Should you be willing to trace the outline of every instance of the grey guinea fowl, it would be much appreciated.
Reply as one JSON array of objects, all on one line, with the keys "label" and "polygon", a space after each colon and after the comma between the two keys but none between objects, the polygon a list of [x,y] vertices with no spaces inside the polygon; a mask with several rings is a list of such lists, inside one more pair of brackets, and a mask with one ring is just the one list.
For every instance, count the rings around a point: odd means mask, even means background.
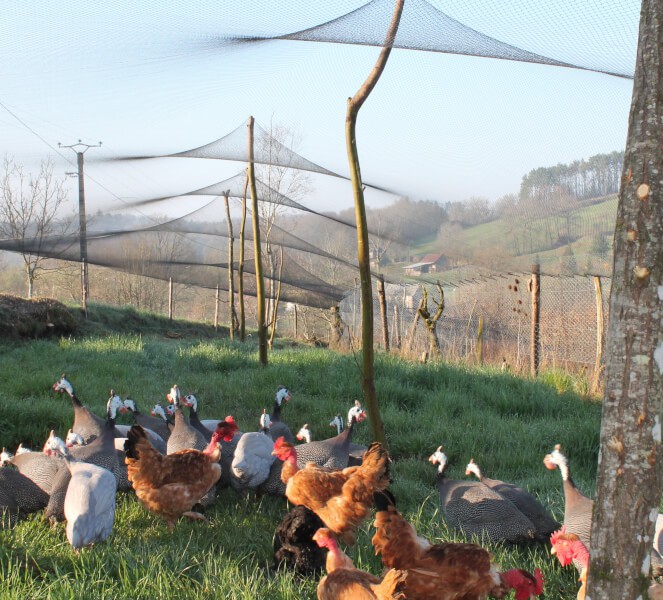
[{"label": "grey guinea fowl", "polygon": [[[130,488],[126,472],[126,465],[120,464],[114,442],[115,424],[115,418],[118,405],[115,397],[111,397],[108,406],[108,416],[104,430],[98,438],[86,445],[72,447],[64,451],[75,460],[90,463],[109,470],[115,478],[117,488],[125,492]],[[68,469],[60,469],[53,483],[48,505],[45,512],[45,517],[52,521],[61,521],[65,519],[64,504],[70,480],[70,473]],[[45,445],[44,450],[54,452],[59,439],[51,436]]]},{"label": "grey guinea fowl", "polygon": [[64,502],[64,512],[66,519],[66,536],[73,548],[77,550],[95,543],[103,541],[110,535],[113,527],[115,515],[115,503],[117,486],[115,478],[112,473],[103,467],[65,457],[71,476]]},{"label": "grey guinea fowl", "polygon": [[[356,416],[351,416],[350,423],[347,429],[337,436],[323,440],[301,444],[297,446],[297,464],[300,469],[305,467],[307,463],[312,462],[321,467],[340,470],[349,466],[350,456],[350,446],[355,424]],[[268,478],[259,488],[259,492],[277,496],[285,496],[285,485],[281,480],[282,461],[277,460],[272,464]]]},{"label": "grey guinea fowl", "polygon": [[553,518],[542,504],[529,492],[514,484],[489,478],[484,476],[478,464],[472,458],[466,469],[466,475],[474,474],[480,482],[497,492],[512,502],[532,523],[535,527],[537,541],[546,544],[550,544],[550,537],[553,532],[560,529],[561,525]]},{"label": "grey guinea fowl", "polygon": [[0,523],[4,526],[10,526],[23,516],[43,509],[48,504],[48,495],[31,480],[12,467],[1,467],[0,472]]},{"label": "grey guinea fowl", "polygon": [[19,472],[27,477],[49,496],[51,492],[58,473],[62,469],[67,470],[62,460],[54,456],[50,456],[42,452],[31,451],[23,454],[18,454],[12,459],[11,463]]},{"label": "grey guinea fowl", "polygon": [[91,441],[100,435],[103,430],[105,422],[103,419],[92,412],[85,406],[81,402],[75,393],[73,386],[63,373],[61,377],[57,382],[53,384],[53,390],[62,393],[67,393],[71,399],[74,412],[74,422],[72,426],[73,431],[81,435],[86,443]]},{"label": "grey guinea fowl", "polygon": [[[193,394],[189,394],[181,399],[181,403],[189,407],[189,424],[203,435],[208,443],[212,439],[213,430],[209,428],[199,419],[198,412],[198,398]],[[221,420],[217,420],[213,422],[215,426]]]},{"label": "grey guinea fowl", "polygon": [[[563,482],[564,502],[564,525],[567,533],[573,533],[577,535],[586,547],[590,549],[590,537],[593,506],[593,500],[582,494],[576,487],[571,477],[567,458],[561,451],[561,447],[558,443],[551,453],[546,455],[543,461],[545,466],[550,470],[559,469]],[[574,564],[579,572],[581,567],[574,559]]]},{"label": "grey guinea fowl", "polygon": [[290,390],[282,386],[276,392],[274,405],[272,413],[270,416],[271,421],[270,434],[273,441],[283,436],[286,441],[293,444],[295,443],[295,438],[287,424],[283,423],[281,419],[282,407],[290,401],[292,397]]},{"label": "grey guinea fowl", "polygon": [[481,539],[486,536],[491,542],[505,542],[513,544],[529,543],[535,541],[535,526],[512,503],[500,494],[479,482],[464,480],[451,480],[444,476],[448,461],[440,446],[429,458],[430,463],[438,466],[437,483],[443,513],[448,524],[455,529],[462,532],[469,537],[475,535]]}]

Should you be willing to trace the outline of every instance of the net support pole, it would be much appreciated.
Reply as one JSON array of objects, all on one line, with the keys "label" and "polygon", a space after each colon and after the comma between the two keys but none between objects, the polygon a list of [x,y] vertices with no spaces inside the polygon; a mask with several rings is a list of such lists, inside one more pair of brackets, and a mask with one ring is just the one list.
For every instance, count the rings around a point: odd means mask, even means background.
[{"label": "net support pole", "polygon": [[594,276],[595,297],[596,307],[596,355],[594,372],[591,391],[595,393],[598,391],[603,351],[604,319],[601,278],[598,276]]},{"label": "net support pole", "polygon": [[172,277],[169,277],[168,284],[168,317],[169,321],[172,321],[173,315],[173,282]]},{"label": "net support pole", "polygon": [[540,353],[540,265],[538,263],[531,265],[531,278],[529,282],[529,289],[531,296],[531,327],[530,350],[530,373],[533,378],[538,377]]}]

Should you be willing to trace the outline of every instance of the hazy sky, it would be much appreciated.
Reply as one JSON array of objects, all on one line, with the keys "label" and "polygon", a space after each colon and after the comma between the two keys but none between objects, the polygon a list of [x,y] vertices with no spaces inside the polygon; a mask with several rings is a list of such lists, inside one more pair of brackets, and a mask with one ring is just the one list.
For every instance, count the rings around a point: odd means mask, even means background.
[{"label": "hazy sky", "polygon": [[[0,31],[0,137],[3,153],[30,167],[49,155],[57,162],[56,174],[74,170],[75,157],[72,151],[58,150],[57,143],[104,143],[86,154],[86,185],[89,210],[140,198],[177,194],[209,185],[241,171],[245,165],[235,162],[188,159],[171,159],[107,164],[97,159],[142,154],[165,154],[190,149],[226,135],[252,115],[265,128],[272,120],[300,134],[299,154],[333,171],[348,174],[344,126],[347,98],[355,93],[370,72],[380,51],[376,47],[296,41],[272,41],[231,45],[216,43],[226,35],[282,34],[319,24],[366,4],[360,0],[305,2],[287,0],[129,0],[102,3],[88,0],[35,0],[4,3]],[[394,190],[400,195],[442,201],[482,196],[492,200],[518,189],[522,176],[535,167],[554,165],[624,148],[633,81],[594,72],[502,60],[410,50],[394,49],[380,81],[358,116],[357,136],[363,179]],[[638,0],[466,0],[432,0],[432,5],[474,29],[534,52],[583,65],[633,65],[635,54],[639,8]],[[349,184],[315,177],[316,192],[301,202],[317,210],[345,208],[353,204]],[[368,204],[392,202],[392,195],[368,193]]]}]

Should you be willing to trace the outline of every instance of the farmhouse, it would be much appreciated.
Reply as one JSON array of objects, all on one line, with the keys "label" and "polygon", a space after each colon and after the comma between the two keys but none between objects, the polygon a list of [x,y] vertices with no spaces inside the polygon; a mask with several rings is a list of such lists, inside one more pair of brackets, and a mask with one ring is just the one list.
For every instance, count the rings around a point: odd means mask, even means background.
[{"label": "farmhouse", "polygon": [[446,257],[441,254],[427,254],[420,259],[420,261],[403,267],[406,275],[419,275],[429,273],[434,273],[446,265],[447,261]]}]

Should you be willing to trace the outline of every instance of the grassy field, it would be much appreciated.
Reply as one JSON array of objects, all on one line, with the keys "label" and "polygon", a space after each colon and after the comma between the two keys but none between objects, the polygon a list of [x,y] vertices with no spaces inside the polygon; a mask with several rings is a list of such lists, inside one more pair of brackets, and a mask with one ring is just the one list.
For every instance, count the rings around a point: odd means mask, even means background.
[{"label": "grassy field", "polygon": [[[358,357],[278,341],[267,368],[259,367],[256,348],[180,324],[178,340],[163,335],[172,325],[154,324],[150,334],[112,333],[112,324],[87,326],[95,334],[47,341],[0,341],[0,444],[12,449],[21,441],[39,449],[51,428],[63,436],[73,421],[70,400],[51,391],[51,385],[64,371],[83,402],[101,415],[111,387],[123,396],[131,395],[145,412],[155,401],[162,401],[173,383],[198,395],[201,418],[219,418],[232,413],[243,431],[255,430],[262,407],[270,408],[278,385],[287,385],[294,394],[282,417],[294,429],[308,422],[316,440],[330,437],[329,420],[338,412],[346,413],[353,400],[360,397]],[[465,369],[441,364],[406,363],[386,355],[377,355],[376,384],[394,464],[393,491],[405,516],[414,523],[420,534],[434,541],[462,539],[446,527],[434,485],[435,471],[426,459],[441,443],[450,459],[449,477],[464,478],[464,466],[473,456],[488,476],[513,482],[529,489],[561,520],[564,511],[561,476],[544,468],[542,458],[558,442],[568,451],[575,481],[582,491],[592,496],[599,439],[600,403],[574,395],[572,379],[545,373],[537,383],[492,370]],[[119,495],[114,531],[107,541],[76,555],[66,541],[63,523],[52,529],[37,513],[10,530],[0,530],[0,599],[92,598],[145,599],[169,598],[282,599],[314,598],[317,581],[296,579],[288,573],[270,571],[273,532],[288,508],[285,499],[242,497],[226,488],[206,514],[211,525],[180,521],[172,534],[161,519],[145,511],[132,495]],[[545,599],[574,598],[577,588],[575,570],[559,566],[546,548],[490,548],[502,567],[542,568],[546,579]],[[372,525],[369,519],[361,529],[357,545],[349,551],[357,566],[378,574],[381,567],[371,548]],[[360,427],[355,442],[369,443],[368,425]],[[116,321],[129,323],[130,314]]]}]

